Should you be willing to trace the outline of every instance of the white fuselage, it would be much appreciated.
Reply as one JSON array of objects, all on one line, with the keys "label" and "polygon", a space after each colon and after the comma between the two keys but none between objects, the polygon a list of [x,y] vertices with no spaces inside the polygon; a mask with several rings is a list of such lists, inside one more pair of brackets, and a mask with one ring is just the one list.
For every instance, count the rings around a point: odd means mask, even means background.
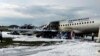
[{"label": "white fuselage", "polygon": [[82,19],[77,19],[65,21],[61,21],[59,27],[60,31],[72,31],[72,30],[77,33],[79,33],[91,31],[92,32],[93,30],[93,32],[99,29],[100,25],[100,19],[98,18],[86,18]]}]

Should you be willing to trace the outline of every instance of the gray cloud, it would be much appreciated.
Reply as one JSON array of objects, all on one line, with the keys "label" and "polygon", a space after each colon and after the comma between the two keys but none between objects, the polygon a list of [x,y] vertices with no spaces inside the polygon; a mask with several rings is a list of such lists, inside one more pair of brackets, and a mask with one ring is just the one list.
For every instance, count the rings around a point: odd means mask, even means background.
[{"label": "gray cloud", "polygon": [[99,10],[93,7],[72,7],[69,9],[68,10],[66,6],[65,9],[59,9],[51,8],[54,6],[30,6],[28,7],[16,9],[14,10],[20,13],[26,14],[34,16],[35,15],[36,16],[33,20],[34,23],[32,24],[37,24],[41,25],[42,24],[46,24],[48,22],[58,20],[68,19],[72,19],[84,17],[88,17],[97,16],[95,14],[99,15],[100,14]]},{"label": "gray cloud", "polygon": [[[71,1],[67,0],[61,0],[63,1],[59,0],[52,0],[46,1],[48,0],[41,0],[43,1],[39,0],[13,0],[10,1],[6,0],[5,0],[0,2],[3,2],[11,4],[14,4],[20,7],[16,8],[9,8],[11,9],[8,13],[11,11],[13,12],[10,14],[14,14],[12,18],[11,15],[6,16],[8,17],[4,16],[3,16],[2,20],[0,20],[4,22],[5,20],[5,24],[7,23],[11,24],[15,23],[14,24],[30,23],[38,25],[45,24],[48,22],[56,20],[71,19],[75,18],[88,17],[96,16],[100,16],[100,11],[99,0],[85,0],[79,1],[81,0],[76,1],[70,0]],[[26,17],[23,16],[25,16],[28,15],[26,19]],[[34,17],[29,17],[29,16],[33,16]],[[4,15],[7,14],[6,12]],[[23,17],[18,16],[20,15]],[[16,17],[14,16],[17,15]]]},{"label": "gray cloud", "polygon": [[[37,15],[38,18],[40,15],[41,18],[44,17],[51,17],[51,18],[55,16],[57,17],[61,17],[72,18],[80,16],[76,14],[77,12],[82,11],[87,11],[88,13],[88,11],[92,13],[96,13],[99,14],[99,13],[98,9],[95,9],[91,7],[73,7],[69,9],[68,10],[66,6],[65,9],[56,9],[50,8],[53,6],[31,6],[29,7],[22,8],[20,9],[16,9],[16,11],[22,13],[31,15],[35,16],[33,15]],[[42,14],[42,17],[41,16]],[[48,16],[48,15],[49,15],[50,16]],[[84,16],[84,15],[83,14],[83,16]],[[89,15],[88,14],[88,16],[89,16]],[[90,14],[90,16],[91,16],[91,15]],[[86,17],[87,17],[87,16],[86,15]]]}]

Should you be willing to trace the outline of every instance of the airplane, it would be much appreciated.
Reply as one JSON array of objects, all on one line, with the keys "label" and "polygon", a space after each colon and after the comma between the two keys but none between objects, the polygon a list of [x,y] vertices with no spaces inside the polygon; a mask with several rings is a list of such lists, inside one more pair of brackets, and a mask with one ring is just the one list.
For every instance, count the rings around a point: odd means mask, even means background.
[{"label": "airplane", "polygon": [[56,21],[53,21],[41,28],[43,30],[33,30],[33,33],[34,31],[37,37],[43,36],[44,37],[50,37],[48,38],[54,37],[61,33],[62,32],[66,32],[67,33],[67,37],[72,38],[74,36],[80,36],[78,35],[82,36],[87,35],[92,35],[92,38],[94,36],[98,36],[98,39],[100,39],[100,18],[99,20],[100,17],[89,17],[85,18],[74,19],[66,20],[62,20],[58,21],[60,20]]},{"label": "airplane", "polygon": [[69,20],[60,22],[59,25],[59,30],[62,31],[69,32],[73,32],[77,34],[85,34],[98,33],[100,24],[99,20],[100,20],[99,18],[91,18],[87,17],[89,18],[85,18],[75,19]]},{"label": "airplane", "polygon": [[[57,21],[50,22],[50,23],[46,28],[50,30],[57,30],[59,32],[65,32],[69,33],[70,37],[72,36],[70,35],[81,35],[81,36],[89,34],[92,35],[92,34],[96,36],[100,37],[100,21],[99,17],[89,17],[85,18],[73,19],[69,20]],[[44,27],[44,29],[45,29],[45,28]]]}]

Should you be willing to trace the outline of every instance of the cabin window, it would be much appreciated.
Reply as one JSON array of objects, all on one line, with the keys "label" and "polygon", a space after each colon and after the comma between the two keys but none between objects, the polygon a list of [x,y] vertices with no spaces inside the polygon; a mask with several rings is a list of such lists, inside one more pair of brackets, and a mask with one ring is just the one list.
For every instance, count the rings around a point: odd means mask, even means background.
[{"label": "cabin window", "polygon": [[80,22],[79,24],[81,24]]},{"label": "cabin window", "polygon": [[88,21],[87,24],[89,23]]},{"label": "cabin window", "polygon": [[85,22],[84,22],[85,24],[87,23]]},{"label": "cabin window", "polygon": [[67,24],[66,25],[67,27]]},{"label": "cabin window", "polygon": [[91,22],[94,23],[94,21]]},{"label": "cabin window", "polygon": [[91,20],[90,23],[92,23]]},{"label": "cabin window", "polygon": [[69,24],[68,25],[69,27]]},{"label": "cabin window", "polygon": [[78,23],[77,24],[78,26]]},{"label": "cabin window", "polygon": [[83,21],[82,24],[84,24]]},{"label": "cabin window", "polygon": [[75,24],[76,26],[76,23]]},{"label": "cabin window", "polygon": [[70,25],[71,27],[71,24]]}]

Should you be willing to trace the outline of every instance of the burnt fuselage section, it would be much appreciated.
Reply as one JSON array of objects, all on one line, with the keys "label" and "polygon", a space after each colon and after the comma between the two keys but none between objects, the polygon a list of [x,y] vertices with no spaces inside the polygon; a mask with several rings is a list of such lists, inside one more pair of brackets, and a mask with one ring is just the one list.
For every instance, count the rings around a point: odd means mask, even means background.
[{"label": "burnt fuselage section", "polygon": [[54,21],[56,22],[51,22],[49,26],[50,30],[59,30],[59,21]]},{"label": "burnt fuselage section", "polygon": [[37,38],[38,37],[51,38],[55,37],[55,35],[56,37],[59,32],[59,21],[53,21],[55,22],[50,22],[48,26],[47,24],[47,28],[46,26],[42,31],[37,31],[36,34]]},{"label": "burnt fuselage section", "polygon": [[59,29],[59,21],[52,21],[54,22],[50,22],[48,26],[45,28],[43,29],[48,30],[54,30],[58,31]]}]

